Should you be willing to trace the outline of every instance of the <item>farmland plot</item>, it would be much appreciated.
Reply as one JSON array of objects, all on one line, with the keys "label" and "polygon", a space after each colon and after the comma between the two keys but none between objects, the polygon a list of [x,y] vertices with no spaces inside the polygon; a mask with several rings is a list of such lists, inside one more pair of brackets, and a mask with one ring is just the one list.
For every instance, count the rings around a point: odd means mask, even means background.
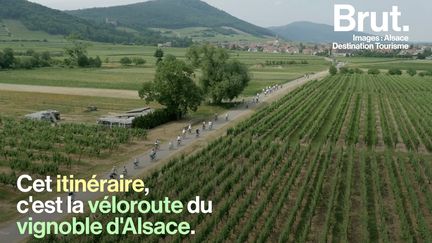
[{"label": "farmland plot", "polygon": [[97,159],[105,157],[113,153],[122,145],[129,144],[138,139],[144,139],[146,134],[145,130],[136,130],[117,128],[110,129],[99,126],[94,126],[74,124],[63,124],[55,126],[47,122],[24,120],[19,120],[0,117],[0,183],[8,185],[15,185],[17,176],[24,173],[29,173],[33,175],[55,175],[59,173],[71,172],[71,169]]}]

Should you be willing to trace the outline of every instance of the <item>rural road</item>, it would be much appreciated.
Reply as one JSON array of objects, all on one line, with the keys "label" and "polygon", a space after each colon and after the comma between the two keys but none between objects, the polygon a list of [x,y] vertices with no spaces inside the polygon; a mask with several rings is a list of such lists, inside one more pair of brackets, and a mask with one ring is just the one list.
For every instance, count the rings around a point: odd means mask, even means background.
[{"label": "rural road", "polygon": [[90,88],[80,88],[66,87],[46,86],[26,85],[12,84],[0,83],[0,90],[9,91],[25,92],[42,93],[53,94],[74,95],[81,96],[104,97],[112,98],[135,99],[140,99],[137,91],[131,90],[104,89]]},{"label": "rural road", "polygon": [[[225,121],[224,114],[220,114],[219,120],[215,122],[212,131],[201,131],[200,138],[195,138],[195,134],[188,134],[186,138],[182,141],[182,145],[171,150],[170,151],[168,143],[162,144],[160,150],[157,154],[157,161],[150,161],[149,156],[149,151],[139,156],[140,163],[138,168],[134,168],[132,161],[127,161],[122,165],[117,165],[118,174],[122,172],[123,166],[126,166],[128,172],[127,177],[131,177],[135,178],[141,176],[150,170],[150,169],[182,151],[192,147],[197,142],[202,141],[211,136],[217,134],[225,129],[233,125],[233,122],[254,112],[252,103],[247,109],[242,105],[229,111],[229,120]],[[32,216],[33,222],[40,221],[59,221],[71,215],[57,213],[51,214],[41,214],[29,213],[24,215],[16,221],[10,222],[0,226],[0,236],[1,242],[21,242],[25,240],[28,235],[20,235],[18,231],[17,222],[25,222]],[[328,74],[327,70],[319,73],[311,75],[309,79],[301,78],[284,84],[282,88],[266,96],[261,95],[260,99],[260,103],[264,102],[268,103],[281,97],[299,86],[303,85],[310,80],[323,78]],[[77,193],[74,199],[83,201],[86,209],[88,208],[86,202],[96,200],[108,194],[87,192],[85,193]],[[110,170],[103,174],[98,174],[97,178],[107,178]],[[66,200],[66,194],[61,199]],[[176,137],[171,139],[175,143]],[[72,88],[64,88],[65,91]],[[194,127],[193,130],[194,132],[197,127]]]}]

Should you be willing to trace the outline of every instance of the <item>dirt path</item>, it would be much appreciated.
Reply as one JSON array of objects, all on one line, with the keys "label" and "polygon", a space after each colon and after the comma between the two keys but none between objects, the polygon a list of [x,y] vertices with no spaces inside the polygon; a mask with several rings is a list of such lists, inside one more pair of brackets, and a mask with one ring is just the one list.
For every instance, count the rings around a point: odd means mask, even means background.
[{"label": "dirt path", "polygon": [[0,90],[8,91],[27,92],[55,94],[73,95],[82,96],[105,97],[114,98],[135,99],[139,99],[137,91],[129,90],[104,89],[88,88],[59,87],[53,86],[46,86],[24,85],[10,84],[0,83]]},{"label": "dirt path", "polygon": [[[263,106],[286,95],[287,93],[313,79],[321,79],[327,75],[327,70],[310,76],[309,79],[302,78],[295,80],[283,85],[284,87],[266,96],[261,96],[259,105],[250,104],[247,109],[245,105],[239,106],[229,111],[229,121],[225,120],[224,114],[221,114],[218,120],[214,122],[213,130],[206,130],[201,132],[200,137],[196,138],[194,133],[188,134],[182,142],[180,146],[176,146],[170,151],[168,143],[162,144],[158,152],[156,161],[151,161],[149,157],[149,150],[138,157],[140,161],[138,168],[134,168],[132,161],[126,161],[122,164],[117,166],[119,174],[125,165],[128,172],[127,177],[132,178],[141,177],[156,168],[161,166],[174,156],[184,153],[191,153],[197,150],[198,144],[205,144],[212,139],[225,133],[226,129],[234,125],[240,121],[248,117],[254,113],[257,106]],[[32,216],[33,222],[42,221],[58,221],[71,216],[69,215],[56,213],[52,214],[40,214],[30,213],[24,215],[16,221],[5,223],[0,228],[0,236],[3,242],[19,242],[24,240],[28,235],[20,235],[18,231],[17,222],[25,222]],[[77,193],[75,199],[83,201],[86,209],[88,208],[86,202],[91,200],[93,201],[105,195],[102,193],[91,193]],[[108,178],[109,171],[98,175],[97,178]],[[63,90],[69,90],[72,88],[60,88]],[[197,128],[201,129],[201,127],[193,127],[193,132]],[[176,138],[172,138],[173,143],[175,143]],[[66,195],[64,195],[63,200],[66,200]],[[105,92],[97,92],[102,95]]]}]

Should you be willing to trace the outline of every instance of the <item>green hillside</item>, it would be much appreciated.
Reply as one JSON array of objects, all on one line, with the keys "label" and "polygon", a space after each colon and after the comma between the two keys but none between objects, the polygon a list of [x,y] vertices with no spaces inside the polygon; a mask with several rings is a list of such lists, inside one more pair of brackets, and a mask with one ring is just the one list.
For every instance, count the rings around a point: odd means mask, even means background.
[{"label": "green hillside", "polygon": [[43,31],[35,30],[29,30],[20,20],[3,19],[0,24],[0,40],[3,41],[38,41],[61,42],[66,42],[64,36],[60,35],[53,35]]},{"label": "green hillside", "polygon": [[273,35],[272,32],[264,28],[256,26],[234,17],[223,11],[217,9],[199,0],[156,0],[128,5],[102,8],[94,8],[81,10],[69,11],[70,14],[89,20],[101,23],[105,22],[107,18],[112,21],[117,21],[119,25],[125,26],[133,29],[140,30],[147,28],[156,28],[177,29],[195,27],[209,27],[220,32],[231,32],[225,27],[229,27],[256,36],[260,36]]},{"label": "green hillside", "polygon": [[[226,41],[231,42],[242,41],[263,42],[268,40],[268,37],[264,37],[256,36],[240,31],[232,29],[228,27],[219,27],[215,28],[209,27],[189,27],[187,28],[176,29],[158,28],[150,28],[153,30],[160,32],[163,36],[172,37],[186,37],[190,38],[194,41],[201,42],[221,42]],[[123,27],[126,29],[128,27]]]},{"label": "green hillside", "polygon": [[[82,39],[100,42],[117,43],[154,44],[167,41],[171,41],[176,45],[182,46],[190,44],[190,40],[166,37],[157,32],[142,28],[139,33],[132,33],[118,30],[113,26],[103,23],[98,23],[91,21],[82,19],[68,14],[61,11],[51,9],[35,3],[29,2],[25,0],[0,0],[0,19],[20,21],[29,31],[42,31],[52,35],[56,35],[67,36],[72,35]],[[5,28],[2,25],[3,33]]]}]

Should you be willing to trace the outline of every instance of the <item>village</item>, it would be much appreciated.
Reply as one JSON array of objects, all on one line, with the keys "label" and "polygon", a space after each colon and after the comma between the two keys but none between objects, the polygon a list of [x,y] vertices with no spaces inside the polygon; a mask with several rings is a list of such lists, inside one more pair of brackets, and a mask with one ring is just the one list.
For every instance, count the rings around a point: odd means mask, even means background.
[{"label": "village", "polygon": [[[238,41],[232,42],[222,42],[212,43],[220,47],[231,50],[238,50],[256,53],[260,52],[265,53],[297,55],[295,54],[322,56],[333,56],[337,57],[350,56],[355,56],[359,52],[355,50],[333,50],[331,43],[323,43],[317,44],[313,43],[291,42],[276,39],[271,41],[261,42]],[[378,49],[374,51],[378,55],[383,54],[394,55],[395,57],[410,58],[417,59],[418,55],[432,48],[432,44],[424,44],[421,43],[417,44],[411,44],[409,49],[405,50]],[[432,55],[428,55],[424,58],[432,61]],[[169,44],[161,44],[160,47],[169,47]]]}]

